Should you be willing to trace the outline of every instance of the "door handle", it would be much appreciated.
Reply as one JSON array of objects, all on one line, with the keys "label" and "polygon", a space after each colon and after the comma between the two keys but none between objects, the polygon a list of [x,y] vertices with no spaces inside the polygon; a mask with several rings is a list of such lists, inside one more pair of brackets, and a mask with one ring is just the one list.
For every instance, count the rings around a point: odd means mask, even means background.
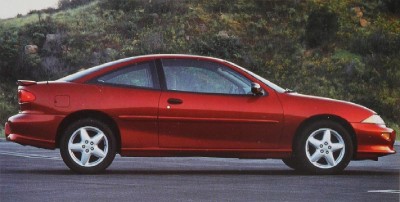
[{"label": "door handle", "polygon": [[170,98],[166,101],[170,104],[181,104],[184,102],[180,99],[176,98]]}]

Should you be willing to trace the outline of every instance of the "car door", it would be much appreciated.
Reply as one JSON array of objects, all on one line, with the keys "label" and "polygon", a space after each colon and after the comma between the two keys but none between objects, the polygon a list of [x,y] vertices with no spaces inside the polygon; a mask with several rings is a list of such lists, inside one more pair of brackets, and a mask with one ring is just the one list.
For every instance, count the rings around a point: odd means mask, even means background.
[{"label": "car door", "polygon": [[98,98],[97,104],[104,107],[103,111],[112,116],[117,123],[121,137],[121,150],[132,148],[139,148],[158,147],[158,109],[159,99],[161,91],[154,61],[143,62],[131,64],[113,71],[107,73],[91,81],[99,85],[101,92],[101,98]]},{"label": "car door", "polygon": [[169,148],[220,149],[249,149],[272,148],[276,147],[282,128],[283,113],[282,108],[274,91],[265,87],[264,95],[256,96],[251,93],[251,80],[229,67],[215,62],[184,59],[163,59],[162,63],[165,80],[166,90],[161,93],[159,108],[159,141],[160,147]]}]

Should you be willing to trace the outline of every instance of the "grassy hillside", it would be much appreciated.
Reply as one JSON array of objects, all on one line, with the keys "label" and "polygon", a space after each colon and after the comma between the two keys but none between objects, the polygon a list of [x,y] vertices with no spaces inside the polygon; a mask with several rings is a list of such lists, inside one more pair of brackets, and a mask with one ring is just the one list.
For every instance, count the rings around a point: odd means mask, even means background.
[{"label": "grassy hillside", "polygon": [[[17,18],[0,21],[0,123],[4,123],[7,117],[17,111],[15,79],[47,80],[55,79],[78,70],[116,59],[137,55],[156,53],[178,53],[208,55],[232,61],[259,74],[284,87],[293,89],[301,93],[325,96],[359,103],[375,110],[385,118],[390,126],[398,129],[400,120],[400,6],[397,0],[379,0],[371,1],[351,0],[341,1],[299,0],[282,1],[274,0],[263,1],[233,0],[228,3],[222,0],[183,0],[179,1],[165,0],[102,0],[72,9],[62,10],[49,14],[41,12]],[[26,45],[37,45],[37,50],[29,54],[25,53]]]}]

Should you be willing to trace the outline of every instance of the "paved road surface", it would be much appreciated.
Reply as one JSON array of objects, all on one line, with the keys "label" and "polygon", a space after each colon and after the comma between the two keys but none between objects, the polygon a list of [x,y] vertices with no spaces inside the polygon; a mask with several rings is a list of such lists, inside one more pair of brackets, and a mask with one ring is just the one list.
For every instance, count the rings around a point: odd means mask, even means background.
[{"label": "paved road surface", "polygon": [[399,202],[400,160],[400,154],[383,157],[378,162],[372,161],[364,161],[352,162],[342,175],[315,176],[301,175],[288,168],[279,160],[250,160],[207,158],[122,158],[117,156],[113,163],[105,173],[97,175],[78,175],[69,171],[61,159],[58,150],[53,151],[21,146],[14,143],[0,142],[0,201],[118,201],[243,201],[362,201]]}]

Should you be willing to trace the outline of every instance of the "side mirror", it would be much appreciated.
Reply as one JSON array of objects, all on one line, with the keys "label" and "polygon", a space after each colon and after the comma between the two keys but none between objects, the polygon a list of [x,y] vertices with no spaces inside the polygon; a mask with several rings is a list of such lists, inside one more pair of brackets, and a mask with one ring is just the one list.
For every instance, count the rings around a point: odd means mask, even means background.
[{"label": "side mirror", "polygon": [[263,90],[260,85],[260,84],[252,82],[251,85],[251,91],[254,95],[259,96],[263,95],[264,93],[263,94]]}]

